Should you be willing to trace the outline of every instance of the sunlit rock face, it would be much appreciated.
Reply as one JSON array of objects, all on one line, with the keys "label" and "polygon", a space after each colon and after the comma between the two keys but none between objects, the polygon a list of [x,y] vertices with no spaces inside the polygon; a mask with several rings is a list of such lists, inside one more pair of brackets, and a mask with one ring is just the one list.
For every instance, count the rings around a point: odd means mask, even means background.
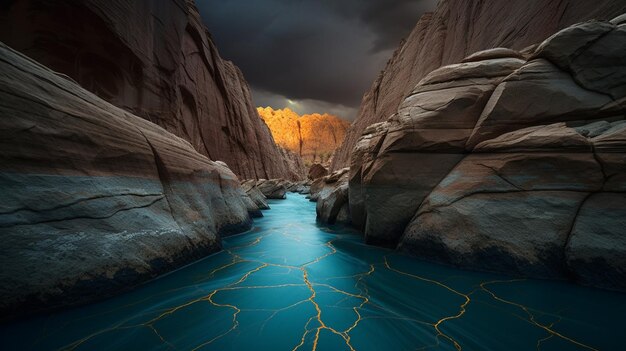
[{"label": "sunlit rock face", "polygon": [[319,114],[299,115],[288,108],[276,110],[270,107],[259,107],[258,112],[261,117],[269,127],[275,140],[279,145],[300,155],[305,161],[309,165],[316,163],[328,164],[334,152],[341,144],[345,136],[349,123],[333,115],[327,114]]},{"label": "sunlit rock face", "polygon": [[134,114],[159,125],[168,131],[190,142],[197,151],[213,160],[222,160],[242,179],[257,178],[305,178],[303,170],[290,168],[294,163],[284,159],[284,155],[275,144],[268,129],[259,119],[251,100],[250,90],[240,70],[232,63],[221,58],[216,47],[201,21],[193,1],[169,0],[147,0],[143,1],[107,0],[64,1],[16,0],[0,7],[0,40],[8,45],[56,71],[68,75],[85,88],[111,103]]},{"label": "sunlit rock face", "polygon": [[617,19],[611,22],[594,21],[573,25],[552,36],[532,50],[521,53],[505,49],[496,49],[476,53],[459,63],[436,69],[419,82],[388,121],[368,127],[358,142],[352,155],[349,180],[351,221],[364,231],[367,243],[394,246],[421,257],[465,267],[547,278],[572,278],[581,283],[626,291],[626,237],[622,234],[626,221],[626,203],[623,193],[626,186],[626,26]]},{"label": "sunlit rock face", "polygon": [[0,273],[0,314],[2,319],[93,301],[133,287],[149,279],[193,261],[219,249],[221,236],[245,230],[250,227],[250,220],[237,177],[221,162],[214,162],[195,151],[189,143],[154,124],[116,107],[83,89],[68,78],[52,71],[0,43],[0,185],[0,251],[3,255]]},{"label": "sunlit rock face", "polygon": [[367,127],[375,123],[384,122],[397,111],[398,107],[418,83],[428,74],[441,66],[457,63],[476,52],[497,47],[509,48],[524,52],[525,48],[541,42],[561,29],[578,22],[590,19],[602,19],[607,20],[626,12],[626,4],[621,0],[580,1],[576,0],[553,1],[537,0],[522,1],[494,0],[488,2],[457,0],[440,1],[435,11],[422,16],[410,34],[395,52],[388,62],[386,67],[363,98],[357,118],[348,131],[344,142],[337,151],[333,160],[331,170],[339,169],[350,165],[350,156],[359,139]]}]

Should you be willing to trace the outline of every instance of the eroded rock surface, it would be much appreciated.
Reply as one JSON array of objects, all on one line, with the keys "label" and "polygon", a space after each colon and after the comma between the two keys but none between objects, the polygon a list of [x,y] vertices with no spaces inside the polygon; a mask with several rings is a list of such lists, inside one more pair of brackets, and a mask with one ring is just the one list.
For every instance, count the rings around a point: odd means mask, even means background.
[{"label": "eroded rock surface", "polygon": [[317,202],[316,208],[317,216],[317,220],[323,223],[332,224],[340,223],[343,224],[351,224],[348,191],[348,184],[349,168],[344,168],[324,177],[316,179],[311,185],[310,200]]},{"label": "eroded rock surface", "polygon": [[287,185],[287,189],[289,192],[302,194],[307,196],[310,192],[310,187],[312,183],[310,180],[304,180],[306,181],[291,182],[291,184]]},{"label": "eroded rock surface", "polygon": [[592,21],[567,27],[525,54],[502,49],[476,53],[459,63],[437,69],[422,79],[388,120],[368,127],[356,145],[351,161],[349,180],[351,221],[363,230],[368,243],[398,247],[421,257],[465,267],[537,277],[570,278],[582,283],[611,289],[626,290],[626,242],[623,234],[626,180],[626,74],[626,27],[610,22]]},{"label": "eroded rock surface", "polygon": [[197,151],[213,160],[223,160],[241,179],[278,178],[298,180],[306,176],[304,167],[300,167],[277,147],[267,127],[259,117],[252,103],[249,87],[238,67],[221,58],[213,41],[202,23],[193,1],[177,0],[100,0],[66,1],[16,0],[0,6],[0,39],[8,45],[56,71],[68,75],[83,87],[111,103],[164,128],[168,131],[190,142]]},{"label": "eroded rock surface", "polygon": [[328,171],[323,165],[319,164],[313,164],[309,169],[308,175],[308,179],[313,180],[315,180],[322,177],[327,176],[329,172]]},{"label": "eroded rock surface", "polygon": [[280,146],[278,146],[279,151],[282,156],[277,162],[283,162],[284,167],[287,171],[283,178],[290,181],[301,181],[307,177],[307,168],[303,159],[296,153],[290,150],[284,148]]},{"label": "eroded rock surface", "polygon": [[256,180],[248,180],[243,182],[242,183],[242,197],[251,216],[255,218],[263,217],[262,210],[271,209],[267,202],[266,197],[259,189],[256,185]]},{"label": "eroded rock surface", "polygon": [[272,179],[268,180],[264,179],[261,179],[256,182],[256,186],[259,190],[266,198],[271,199],[285,199],[289,182],[281,179]]},{"label": "eroded rock surface", "polygon": [[[532,46],[543,41],[561,29],[578,22],[593,19],[607,20],[626,12],[626,4],[620,0],[581,1],[577,0],[553,1],[538,0],[520,1],[498,0],[487,1],[445,0],[439,2],[435,11],[422,16],[408,37],[393,54],[384,70],[363,98],[357,118],[348,130],[345,140],[334,156],[330,171],[349,166],[352,152],[363,132],[372,124],[385,121],[397,111],[398,107],[424,77],[437,68],[464,60],[469,61],[507,57],[522,58],[532,52]],[[598,50],[622,50],[614,46],[605,47],[598,45]],[[588,72],[589,78],[602,76],[600,71]],[[623,21],[623,17],[614,19],[615,25]],[[511,48],[492,50],[478,54],[477,52],[495,48]],[[579,58],[579,62],[584,65],[585,58]],[[604,62],[609,68],[612,63]],[[509,49],[515,50],[514,55]]]},{"label": "eroded rock surface", "polygon": [[255,180],[247,180],[242,183],[242,189],[246,194],[255,204],[259,210],[270,209],[270,208],[266,200],[268,198],[261,191],[257,186]]},{"label": "eroded rock surface", "polygon": [[0,249],[2,260],[0,275],[0,310],[3,319],[93,301],[130,288],[147,280],[200,258],[220,248],[220,236],[246,230],[250,225],[250,218],[241,196],[238,179],[223,163],[211,161],[199,153],[186,141],[145,120],[116,107],[85,90],[69,79],[50,70],[0,43],[0,175]]}]

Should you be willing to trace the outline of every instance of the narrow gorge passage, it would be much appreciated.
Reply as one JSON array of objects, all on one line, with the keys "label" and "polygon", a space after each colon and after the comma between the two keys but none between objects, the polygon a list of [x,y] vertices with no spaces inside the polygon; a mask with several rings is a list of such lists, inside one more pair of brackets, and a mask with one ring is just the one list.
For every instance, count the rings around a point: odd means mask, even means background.
[{"label": "narrow gorge passage", "polygon": [[271,207],[249,232],[224,239],[223,251],[149,283],[131,292],[100,303],[5,326],[0,329],[1,348],[7,350],[291,350],[588,350],[619,350],[618,342],[626,307],[626,295],[551,281],[523,280],[489,274],[470,272],[423,262],[389,250],[364,245],[358,233],[342,227],[322,227],[316,223],[315,206],[301,195],[290,194],[286,200],[270,200]]}]

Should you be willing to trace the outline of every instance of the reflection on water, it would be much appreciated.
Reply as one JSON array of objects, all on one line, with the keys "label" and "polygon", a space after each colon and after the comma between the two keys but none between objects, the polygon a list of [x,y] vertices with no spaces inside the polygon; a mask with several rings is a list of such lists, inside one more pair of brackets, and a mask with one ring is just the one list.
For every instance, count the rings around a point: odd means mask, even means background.
[{"label": "reflection on water", "polygon": [[315,205],[297,194],[286,200],[271,202],[272,210],[266,212],[253,231],[224,240],[224,251],[155,281],[127,294],[97,304],[1,328],[1,350],[306,350],[619,350],[623,346],[617,342],[623,337],[626,295],[585,288],[558,282],[519,280],[488,274],[468,272],[422,262],[384,249],[363,245],[358,235],[346,229],[318,227],[315,223]]}]

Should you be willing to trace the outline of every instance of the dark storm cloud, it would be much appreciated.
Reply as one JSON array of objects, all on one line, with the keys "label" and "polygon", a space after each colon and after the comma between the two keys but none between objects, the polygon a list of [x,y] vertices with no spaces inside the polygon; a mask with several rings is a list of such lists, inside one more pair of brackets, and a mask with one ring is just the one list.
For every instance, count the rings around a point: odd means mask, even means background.
[{"label": "dark storm cloud", "polygon": [[338,1],[322,0],[265,0],[261,1],[243,0],[197,0],[200,13],[218,45],[222,56],[235,62],[242,70],[253,88],[256,103],[262,106],[264,101],[284,101],[284,106],[273,106],[278,108],[286,107],[287,99],[313,106],[329,106],[348,111],[353,115],[362,95],[368,88],[401,39],[407,35],[421,14],[434,7],[434,0],[409,1],[405,0],[342,0]]},{"label": "dark storm cloud", "polygon": [[373,50],[378,51],[388,49],[395,49],[400,39],[405,37],[415,24],[421,14],[433,10],[438,0],[345,0],[343,1],[328,1],[331,7],[341,12],[344,16],[357,18],[359,20],[373,32],[376,37],[374,44]]}]

